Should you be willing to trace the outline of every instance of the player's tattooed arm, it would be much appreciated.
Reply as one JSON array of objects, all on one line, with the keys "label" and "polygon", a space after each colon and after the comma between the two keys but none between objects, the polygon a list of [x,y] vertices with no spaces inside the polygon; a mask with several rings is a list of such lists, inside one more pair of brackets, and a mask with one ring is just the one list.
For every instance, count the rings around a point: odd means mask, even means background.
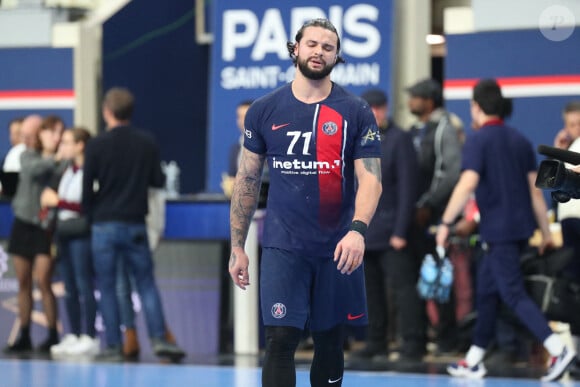
[{"label": "player's tattooed arm", "polygon": [[366,171],[370,172],[373,175],[377,178],[380,183],[382,178],[381,176],[381,172],[380,159],[378,158],[363,158],[362,160]]},{"label": "player's tattooed arm", "polygon": [[381,167],[379,158],[363,158],[354,160],[355,172],[358,184],[355,202],[355,211],[353,220],[360,220],[368,225],[373,216],[382,190],[381,179]]},{"label": "player's tattooed arm", "polygon": [[[234,185],[231,202],[230,213],[230,221],[231,241],[232,247],[244,247],[251,221],[257,205],[265,156],[251,152],[243,147],[239,168]],[[236,259],[232,255],[231,259]]]}]

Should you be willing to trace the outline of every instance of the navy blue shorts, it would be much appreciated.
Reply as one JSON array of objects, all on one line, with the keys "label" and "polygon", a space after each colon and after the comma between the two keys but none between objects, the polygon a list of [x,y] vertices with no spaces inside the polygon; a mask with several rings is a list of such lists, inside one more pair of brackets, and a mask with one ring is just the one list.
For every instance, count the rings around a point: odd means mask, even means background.
[{"label": "navy blue shorts", "polygon": [[265,326],[290,326],[305,330],[307,321],[311,331],[325,331],[340,324],[363,325],[368,324],[364,276],[364,267],[360,267],[350,275],[342,274],[337,269],[337,263],[333,261],[333,257],[311,257],[284,250],[273,248],[264,248],[262,252],[260,280],[261,308]]}]

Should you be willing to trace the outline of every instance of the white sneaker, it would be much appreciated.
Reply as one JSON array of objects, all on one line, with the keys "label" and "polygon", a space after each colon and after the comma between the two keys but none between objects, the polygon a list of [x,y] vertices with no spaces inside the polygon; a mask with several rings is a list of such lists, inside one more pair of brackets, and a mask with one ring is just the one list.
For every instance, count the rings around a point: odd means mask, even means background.
[{"label": "white sneaker", "polygon": [[69,346],[65,351],[65,354],[71,356],[94,356],[98,354],[100,350],[100,340],[97,338],[93,338],[87,335],[82,334],[74,345]]},{"label": "white sneaker", "polygon": [[559,380],[576,357],[576,353],[572,348],[564,347],[564,349],[560,355],[558,356],[551,357],[548,364],[548,369],[545,375],[540,380],[548,382],[551,381]]},{"label": "white sneaker", "polygon": [[447,372],[451,375],[455,377],[460,377],[472,379],[481,379],[486,375],[487,371],[482,361],[473,367],[469,367],[466,360],[462,358],[459,362],[451,364],[447,367]]},{"label": "white sneaker", "polygon": [[50,347],[50,351],[51,355],[56,356],[65,354],[67,349],[77,343],[79,339],[76,335],[72,334],[66,334],[59,343]]}]

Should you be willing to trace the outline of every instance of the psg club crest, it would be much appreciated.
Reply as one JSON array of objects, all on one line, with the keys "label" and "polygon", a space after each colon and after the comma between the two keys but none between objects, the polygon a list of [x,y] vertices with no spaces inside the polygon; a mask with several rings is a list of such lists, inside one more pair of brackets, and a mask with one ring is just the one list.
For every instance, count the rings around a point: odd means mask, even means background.
[{"label": "psg club crest", "polygon": [[284,304],[280,303],[275,303],[272,307],[271,312],[273,317],[277,319],[281,319],[281,318],[285,317],[286,313],[286,308]]},{"label": "psg club crest", "polygon": [[333,135],[337,132],[338,128],[337,124],[331,121],[327,121],[329,122],[325,122],[322,126],[322,131],[327,135]]}]

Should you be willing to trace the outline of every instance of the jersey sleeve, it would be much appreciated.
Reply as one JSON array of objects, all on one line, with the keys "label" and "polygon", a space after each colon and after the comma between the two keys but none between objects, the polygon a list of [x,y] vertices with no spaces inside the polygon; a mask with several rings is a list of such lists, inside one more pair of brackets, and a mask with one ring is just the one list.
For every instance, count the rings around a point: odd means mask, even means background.
[{"label": "jersey sleeve", "polygon": [[266,145],[262,133],[260,119],[261,115],[259,106],[254,104],[248,109],[244,123],[244,147],[252,152],[259,154],[266,154]]},{"label": "jersey sleeve", "polygon": [[353,159],[368,158],[375,158],[381,156],[380,135],[376,120],[370,108],[365,104],[363,104],[360,109],[359,119],[357,123],[357,136],[354,149]]}]

